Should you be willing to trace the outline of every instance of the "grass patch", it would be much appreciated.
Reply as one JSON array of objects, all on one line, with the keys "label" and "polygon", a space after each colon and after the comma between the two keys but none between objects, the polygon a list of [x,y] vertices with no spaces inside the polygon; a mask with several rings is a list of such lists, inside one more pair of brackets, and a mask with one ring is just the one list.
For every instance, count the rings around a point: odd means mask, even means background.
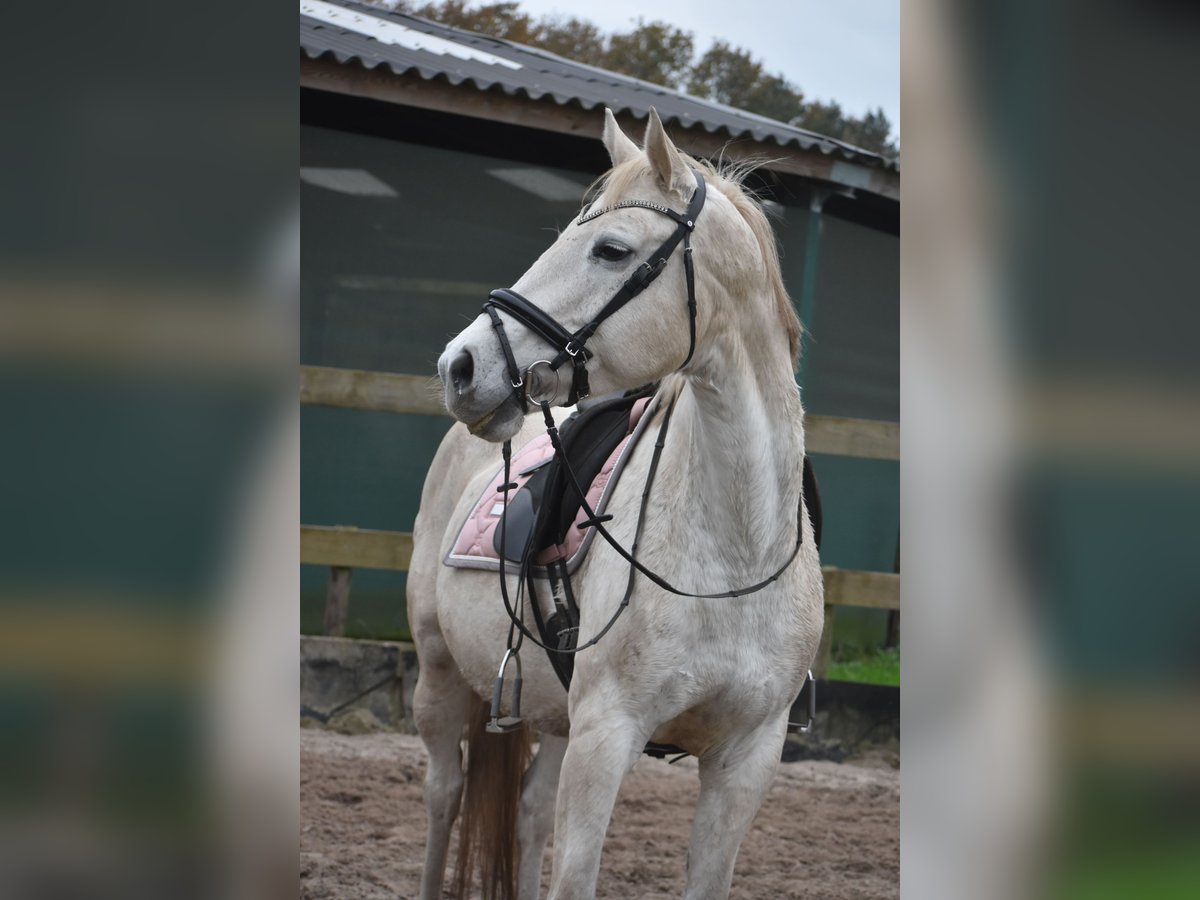
[{"label": "grass patch", "polygon": [[832,680],[836,680],[896,686],[900,684],[900,648],[882,648],[867,650],[855,647],[833,649],[826,677]]},{"label": "grass patch", "polygon": [[1158,900],[1184,900],[1195,895],[1199,867],[1196,860],[1194,846],[1164,848],[1118,848],[1107,857],[1099,858],[1090,854],[1083,858],[1069,861],[1058,878],[1056,895],[1064,900],[1118,900],[1129,897],[1152,897]]}]

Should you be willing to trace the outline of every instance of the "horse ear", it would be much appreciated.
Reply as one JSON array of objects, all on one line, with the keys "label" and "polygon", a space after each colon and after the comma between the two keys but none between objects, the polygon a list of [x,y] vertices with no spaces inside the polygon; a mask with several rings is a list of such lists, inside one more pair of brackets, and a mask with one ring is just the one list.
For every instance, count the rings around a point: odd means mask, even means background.
[{"label": "horse ear", "polygon": [[614,168],[638,155],[639,150],[632,140],[623,133],[610,108],[606,108],[602,140],[610,156]]},{"label": "horse ear", "polygon": [[651,164],[652,169],[661,186],[668,191],[674,190],[685,196],[691,181],[686,163],[666,132],[655,108],[651,106],[644,141],[644,149]]}]

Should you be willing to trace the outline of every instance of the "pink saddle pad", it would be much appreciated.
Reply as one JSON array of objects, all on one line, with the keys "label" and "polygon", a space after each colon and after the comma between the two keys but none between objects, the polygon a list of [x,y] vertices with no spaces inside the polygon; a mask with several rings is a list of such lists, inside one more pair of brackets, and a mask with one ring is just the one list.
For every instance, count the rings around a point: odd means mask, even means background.
[{"label": "pink saddle pad", "polygon": [[[459,531],[453,547],[444,562],[447,566],[499,570],[499,556],[495,548],[495,534],[505,507],[503,495],[497,491],[503,480],[503,466],[500,466],[473,507]],[[612,451],[586,493],[588,504],[599,514],[603,514],[626,461],[649,420],[644,414],[650,398],[645,398],[632,405],[625,435]],[[539,435],[513,453],[510,470],[518,487],[509,491],[512,498],[543,463],[547,463],[554,454],[548,435]],[[563,544],[543,548],[534,558],[538,567],[559,559],[566,559],[568,571],[573,572],[584,557],[594,536],[595,528],[582,529],[570,527]],[[576,524],[588,519],[582,506],[574,519]]]}]

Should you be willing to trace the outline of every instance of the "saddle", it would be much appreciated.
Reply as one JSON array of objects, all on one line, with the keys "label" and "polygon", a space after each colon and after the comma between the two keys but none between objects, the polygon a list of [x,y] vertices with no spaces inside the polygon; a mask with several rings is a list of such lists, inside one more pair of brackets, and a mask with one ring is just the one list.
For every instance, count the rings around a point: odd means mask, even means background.
[{"label": "saddle", "polygon": [[[533,550],[531,572],[540,578],[548,578],[547,566],[565,561],[567,573],[573,573],[582,561],[594,536],[594,528],[587,527],[586,518],[546,435],[538,436],[513,453],[511,468],[516,489],[510,494],[507,511],[500,493],[503,469],[498,470],[479,496],[444,561],[447,566],[499,570],[501,557],[518,565],[527,546]],[[583,402],[560,426],[560,435],[571,466],[577,474],[593,510],[603,514],[625,464],[648,422],[644,416],[652,391],[645,389]]]},{"label": "saddle", "polygon": [[[577,522],[582,506],[580,499],[570,485],[567,474],[559,459],[553,455],[535,465],[528,479],[513,497],[504,513],[504,529],[497,528],[493,538],[495,551],[513,563],[520,563],[527,546],[541,552],[570,547],[571,531],[583,531],[584,522]],[[637,428],[646,407],[654,388],[643,389],[584,402],[558,428],[568,463],[581,485],[593,486],[608,462],[613,461],[610,472],[616,472],[616,465],[633,447],[641,433]],[[610,474],[604,487],[615,487],[616,479]]]}]

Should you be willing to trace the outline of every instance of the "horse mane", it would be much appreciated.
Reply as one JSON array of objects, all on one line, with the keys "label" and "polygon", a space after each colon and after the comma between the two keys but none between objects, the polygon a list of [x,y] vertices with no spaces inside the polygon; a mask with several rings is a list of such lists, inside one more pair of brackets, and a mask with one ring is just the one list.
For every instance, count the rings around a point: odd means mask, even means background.
[{"label": "horse mane", "polygon": [[[764,265],[767,287],[772,296],[778,317],[787,335],[793,370],[798,366],[803,327],[783,281],[778,245],[774,231],[758,199],[745,186],[745,179],[763,163],[754,161],[733,162],[723,161],[719,165],[681,153],[689,164],[699,169],[710,185],[728,199],[749,227],[757,243]],[[585,203],[589,203],[602,191],[610,191],[616,196],[622,196],[638,179],[651,175],[649,162],[636,158],[610,170],[595,181],[587,193]]]}]

